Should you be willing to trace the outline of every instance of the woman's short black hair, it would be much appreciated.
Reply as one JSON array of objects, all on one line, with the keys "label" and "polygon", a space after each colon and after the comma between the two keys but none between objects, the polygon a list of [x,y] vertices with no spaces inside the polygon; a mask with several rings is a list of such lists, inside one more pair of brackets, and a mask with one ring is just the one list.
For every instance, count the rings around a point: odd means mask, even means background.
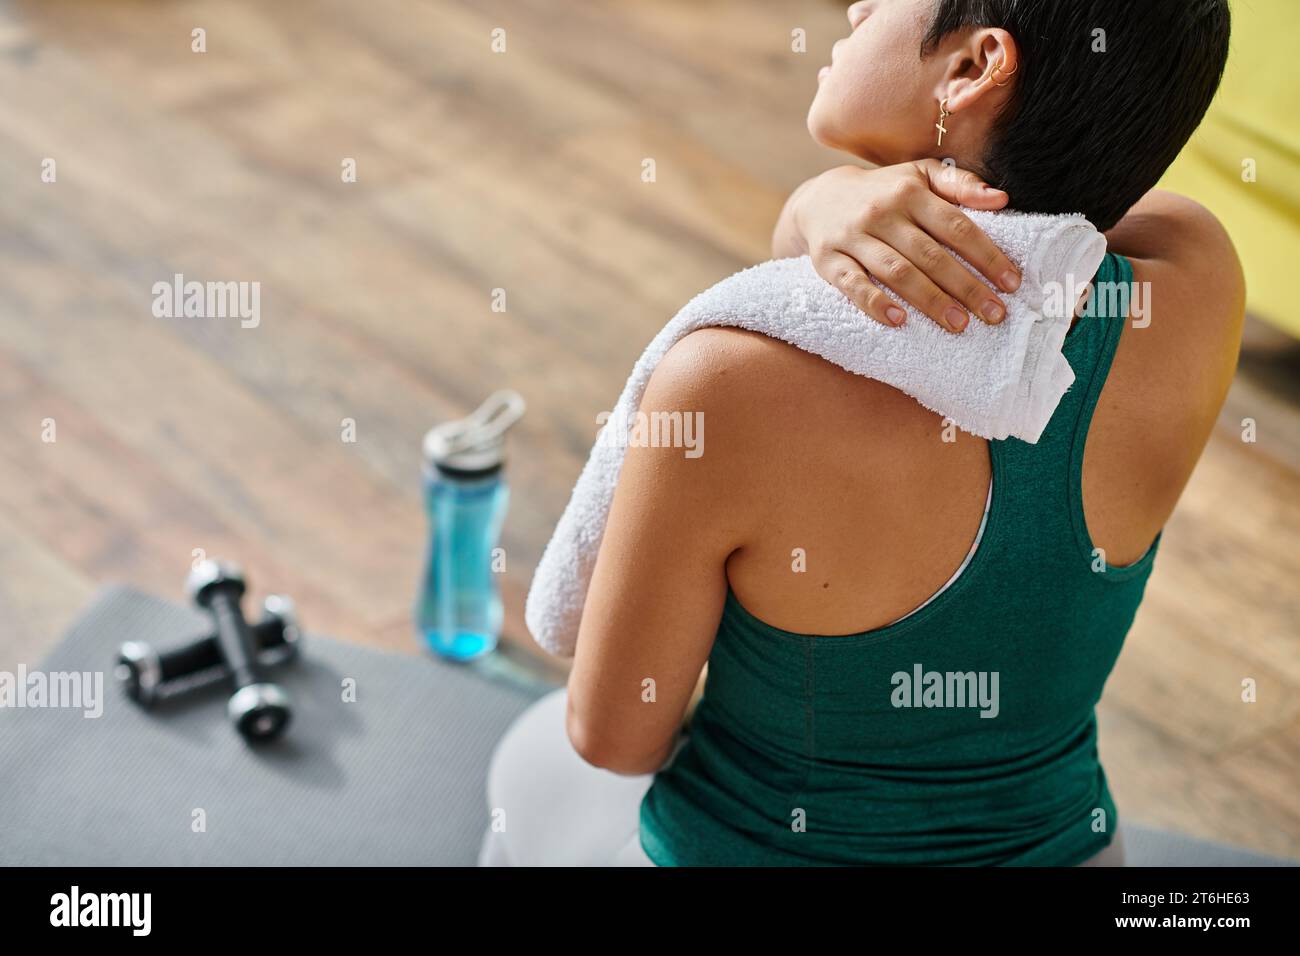
[{"label": "woman's short black hair", "polygon": [[1228,53],[1231,15],[1224,0],[936,0],[935,16],[921,53],[927,56],[949,33],[966,28],[995,27],[1007,30],[1016,41],[1020,55],[1012,98],[993,130],[980,172],[989,183],[1009,192],[1011,208],[1040,212],[1081,212],[1103,231],[1112,227],[1158,181],[1200,123],[1220,83]]}]

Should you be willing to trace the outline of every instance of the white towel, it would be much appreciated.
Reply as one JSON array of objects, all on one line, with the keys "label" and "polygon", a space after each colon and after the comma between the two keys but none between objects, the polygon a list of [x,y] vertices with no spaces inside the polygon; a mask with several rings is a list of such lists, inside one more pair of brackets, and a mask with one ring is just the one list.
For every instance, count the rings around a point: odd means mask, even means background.
[{"label": "white towel", "polygon": [[1077,300],[1105,256],[1105,238],[1082,216],[963,210],[1022,270],[1022,284],[1014,294],[1000,294],[1007,307],[1007,318],[994,327],[972,318],[963,334],[949,333],[911,307],[902,328],[885,327],[865,316],[841,293],[818,277],[807,257],[766,262],[737,273],[696,296],[658,334],[639,358],[589,457],[534,576],[526,606],[526,622],[536,641],[550,653],[572,657],[588,588],[627,445],[603,431],[632,422],[656,364],[678,340],[701,327],[738,327],[762,333],[817,355],[849,371],[892,385],[970,433],[989,439],[1017,438],[1035,443],[1075,376],[1061,351]]}]

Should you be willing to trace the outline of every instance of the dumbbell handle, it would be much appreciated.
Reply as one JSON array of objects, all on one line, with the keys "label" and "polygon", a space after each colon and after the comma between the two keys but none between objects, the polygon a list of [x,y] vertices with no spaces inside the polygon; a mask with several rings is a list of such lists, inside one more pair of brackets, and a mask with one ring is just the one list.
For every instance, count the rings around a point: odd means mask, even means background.
[{"label": "dumbbell handle", "polygon": [[238,594],[227,590],[218,590],[208,598],[208,606],[213,616],[216,627],[215,632],[220,651],[230,672],[236,690],[260,681],[255,663],[257,650],[251,631],[240,609]]},{"label": "dumbbell handle", "polygon": [[195,564],[187,578],[186,589],[194,601],[213,616],[218,649],[235,690],[227,704],[228,715],[240,733],[250,742],[268,741],[281,734],[291,718],[291,702],[284,690],[276,684],[262,682],[259,676],[257,650],[252,631],[242,613],[240,602],[246,589],[246,582],[239,567],[209,559],[205,559]]},{"label": "dumbbell handle", "polygon": [[[210,633],[202,637],[179,646],[157,652],[160,671],[160,683],[165,684],[212,670],[219,670],[226,674],[225,664],[216,633]],[[273,651],[286,646],[284,621],[277,617],[267,616],[252,626],[253,641],[260,654],[264,652]]]}]

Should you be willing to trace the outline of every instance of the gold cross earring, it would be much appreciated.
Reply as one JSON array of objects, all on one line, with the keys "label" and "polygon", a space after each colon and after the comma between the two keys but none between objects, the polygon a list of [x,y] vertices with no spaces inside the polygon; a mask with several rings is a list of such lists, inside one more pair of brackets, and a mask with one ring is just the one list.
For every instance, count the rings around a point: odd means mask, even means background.
[{"label": "gold cross earring", "polygon": [[939,121],[936,125],[938,132],[938,146],[942,146],[942,139],[947,130],[944,124],[945,117],[952,115],[946,108],[949,99],[945,97],[940,104],[940,112]]}]

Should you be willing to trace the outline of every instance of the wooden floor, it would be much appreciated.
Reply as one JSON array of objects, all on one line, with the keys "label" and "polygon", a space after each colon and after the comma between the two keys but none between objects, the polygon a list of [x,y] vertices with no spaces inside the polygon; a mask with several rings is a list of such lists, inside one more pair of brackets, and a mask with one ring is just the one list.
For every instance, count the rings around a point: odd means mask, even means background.
[{"label": "wooden floor", "polygon": [[[536,0],[116,3],[8,0],[0,3],[0,417],[0,669],[35,663],[98,585],[121,581],[175,599],[195,550],[244,562],[256,588],[294,593],[311,628],[372,645],[418,653],[408,618],[426,529],[419,498],[419,437],[434,422],[462,414],[500,385],[523,391],[532,409],[511,440],[513,501],[505,536],[512,635],[523,648],[519,598],[595,433],[596,414],[611,405],[632,362],[657,328],[693,293],[767,253],[769,230],[788,190],[836,159],[809,142],[801,127],[816,70],[843,29],[842,5],[812,0],[782,5],[739,0],[561,4]],[[1168,530],[1143,609],[1101,706],[1102,752],[1119,805],[1130,817],[1300,858],[1300,404],[1297,348],[1265,343],[1248,355],[1217,435]],[[262,319],[255,330],[233,320],[153,318],[151,286],[180,272],[188,279],[260,282]],[[807,30],[809,54],[790,53],[791,30]],[[1242,443],[1240,420],[1255,418],[1260,441]],[[207,53],[190,52],[193,28],[206,30]],[[341,162],[355,158],[358,182],[341,182]],[[495,27],[506,29],[506,54],[489,48]],[[41,182],[44,158],[57,161],[57,182]],[[1258,702],[1240,701],[1245,678],[1257,682]],[[492,311],[493,289],[506,289],[506,312]],[[340,440],[345,418],[356,420],[356,442]],[[645,158],[655,160],[656,182],[641,182]],[[57,441],[42,442],[44,420],[54,419]]]}]

